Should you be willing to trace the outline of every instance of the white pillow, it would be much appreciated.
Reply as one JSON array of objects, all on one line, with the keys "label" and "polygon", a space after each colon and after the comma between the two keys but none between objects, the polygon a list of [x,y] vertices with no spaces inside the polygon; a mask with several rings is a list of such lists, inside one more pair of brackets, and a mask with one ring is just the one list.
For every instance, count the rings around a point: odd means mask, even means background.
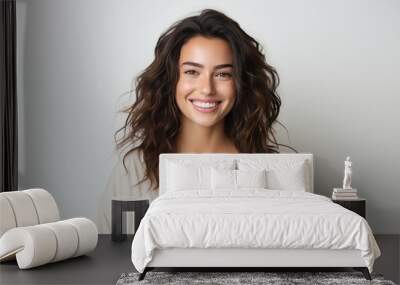
[{"label": "white pillow", "polygon": [[219,169],[235,169],[236,161],[223,161],[219,160],[211,161],[199,161],[195,162],[188,160],[169,160],[166,165],[167,169],[166,186],[166,191],[178,191],[191,190],[195,189],[198,190],[211,190],[211,167]]},{"label": "white pillow", "polygon": [[181,191],[193,189],[208,189],[211,187],[210,180],[210,167],[205,166],[201,167],[193,166],[186,166],[171,162],[168,165],[167,191]]},{"label": "white pillow", "polygon": [[310,188],[309,183],[307,178],[307,174],[306,161],[302,160],[271,160],[267,161],[259,160],[243,159],[238,160],[238,168],[241,170],[256,170],[267,169],[267,188],[274,190],[282,190],[305,191]]},{"label": "white pillow", "polygon": [[306,192],[306,184],[304,163],[293,166],[293,168],[283,169],[273,169],[268,172],[268,182],[269,180],[268,188],[276,190],[285,190],[302,191]]},{"label": "white pillow", "polygon": [[264,168],[260,170],[236,170],[237,180],[237,187],[240,188],[267,188],[267,172]]},{"label": "white pillow", "polygon": [[212,186],[210,187],[214,190],[219,189],[227,189],[232,190],[236,189],[236,170],[224,169],[217,169],[213,167],[212,166],[211,173],[211,180]]},{"label": "white pillow", "polygon": [[212,168],[211,173],[211,180],[212,184],[211,188],[214,190],[222,189],[237,190],[241,188],[267,188],[267,178],[265,169],[259,170],[252,170],[248,171],[244,170],[236,170],[218,169]]}]

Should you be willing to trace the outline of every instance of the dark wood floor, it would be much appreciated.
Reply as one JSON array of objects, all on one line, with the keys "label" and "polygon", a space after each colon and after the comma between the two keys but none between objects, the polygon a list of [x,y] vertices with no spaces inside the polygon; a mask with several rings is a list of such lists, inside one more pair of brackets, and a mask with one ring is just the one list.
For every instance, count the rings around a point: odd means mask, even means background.
[{"label": "dark wood floor", "polygon": [[[135,271],[130,258],[130,252],[132,236],[125,241],[120,243],[112,242],[109,235],[100,235],[98,245],[95,251],[86,256],[83,256],[27,270],[19,270],[15,261],[0,264],[0,285],[13,284],[115,284],[121,274],[125,272]],[[399,283],[400,266],[399,262],[400,254],[400,235],[376,235],[376,239],[382,252],[382,256],[375,262],[374,272],[380,273],[384,274],[385,278],[393,281]]]},{"label": "dark wood floor", "polygon": [[121,274],[125,272],[131,272],[135,270],[130,259],[131,239],[120,243],[112,242],[110,235],[100,235],[96,249],[88,255],[53,263],[27,270],[19,270],[15,261],[0,264],[0,284],[87,284],[115,284]]}]

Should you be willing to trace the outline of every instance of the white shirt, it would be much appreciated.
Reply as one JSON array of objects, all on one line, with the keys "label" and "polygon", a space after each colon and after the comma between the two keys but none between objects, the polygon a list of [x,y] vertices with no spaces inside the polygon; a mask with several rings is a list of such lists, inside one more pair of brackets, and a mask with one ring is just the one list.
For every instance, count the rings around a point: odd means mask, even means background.
[{"label": "white shirt", "polygon": [[[127,156],[125,160],[126,170],[123,164],[122,157],[117,163],[112,170],[107,183],[105,191],[101,195],[97,211],[97,225],[100,234],[111,234],[111,200],[114,198],[129,200],[137,200],[148,199],[152,202],[158,195],[158,190],[150,190],[150,183],[148,179],[138,185],[135,185],[144,177],[145,169],[145,164],[143,160],[143,156],[139,155],[139,151],[134,151]],[[134,213],[128,213],[126,220],[126,233],[133,234],[134,230]]]}]

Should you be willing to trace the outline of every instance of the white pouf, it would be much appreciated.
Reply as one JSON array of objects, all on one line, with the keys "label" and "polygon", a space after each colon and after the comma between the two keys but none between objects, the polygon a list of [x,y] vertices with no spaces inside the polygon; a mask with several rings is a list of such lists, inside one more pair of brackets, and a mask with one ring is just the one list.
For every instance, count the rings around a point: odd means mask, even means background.
[{"label": "white pouf", "polygon": [[0,228],[0,262],[16,259],[20,269],[26,269],[78,256],[83,255],[95,249],[98,241],[98,231],[96,225],[90,220],[86,218],[76,218],[59,221],[59,213],[57,205],[51,194],[43,189],[29,189],[29,190],[0,193],[0,215],[1,219]]}]

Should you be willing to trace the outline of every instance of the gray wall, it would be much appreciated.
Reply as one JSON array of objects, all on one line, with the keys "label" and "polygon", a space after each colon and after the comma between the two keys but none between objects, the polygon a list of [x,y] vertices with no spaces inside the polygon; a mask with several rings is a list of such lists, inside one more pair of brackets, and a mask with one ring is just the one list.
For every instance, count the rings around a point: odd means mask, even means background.
[{"label": "gray wall", "polygon": [[277,69],[282,80],[279,91],[283,101],[280,120],[289,130],[290,140],[282,128],[277,128],[281,143],[289,143],[301,152],[315,153],[315,193],[330,195],[332,187],[340,186],[343,176],[343,162],[347,154],[353,159],[353,185],[367,201],[368,220],[375,233],[400,233],[400,192],[397,179],[400,167],[399,132],[400,79],[398,79],[400,67],[400,1],[345,1],[219,1],[138,1],[72,0],[66,1],[44,0],[17,0],[18,36],[18,82],[20,137],[20,188],[41,187],[48,189],[56,198],[63,217],[67,218],[80,215],[95,219],[97,200],[104,188],[111,169],[116,160],[113,143],[113,133],[121,124],[123,117],[116,112],[130,100],[129,96],[122,94],[129,89],[132,78],[150,63],[156,41],[161,33],[176,20],[207,7],[220,9],[239,22],[244,29],[262,43],[268,59]]}]

